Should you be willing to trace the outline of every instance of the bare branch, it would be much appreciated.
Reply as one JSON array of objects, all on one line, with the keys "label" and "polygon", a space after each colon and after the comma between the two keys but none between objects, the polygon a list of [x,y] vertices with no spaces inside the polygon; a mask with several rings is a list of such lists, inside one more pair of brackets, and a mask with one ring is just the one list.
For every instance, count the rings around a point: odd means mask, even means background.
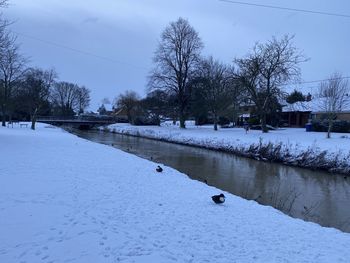
[{"label": "bare branch", "polygon": [[179,105],[180,126],[184,129],[185,109],[189,99],[190,91],[188,88],[189,77],[195,72],[195,65],[199,62],[200,52],[203,46],[198,34],[190,25],[187,20],[180,18],[176,22],[172,22],[165,29],[161,35],[161,39],[157,51],[155,52],[154,61],[156,65],[155,69],[151,73],[149,83],[150,90],[159,89],[166,90],[170,93],[176,93]]},{"label": "bare branch", "polygon": [[328,127],[327,138],[330,138],[333,124],[333,121],[337,118],[337,114],[350,105],[350,92],[348,80],[343,78],[340,73],[336,72],[336,73],[332,74],[330,78],[326,81],[321,82],[318,91],[318,105],[321,110],[325,112],[326,118],[328,122]]},{"label": "bare branch", "polygon": [[263,128],[263,132],[267,132],[266,123],[266,114],[268,113],[270,105],[272,105],[276,98],[281,97],[284,93],[282,88],[284,84],[289,82],[289,81],[298,79],[300,75],[300,71],[299,64],[307,60],[301,52],[299,52],[292,42],[294,36],[285,36],[279,40],[275,38],[264,44],[257,43],[253,49],[252,53],[245,58],[241,59],[235,59],[235,62],[239,69],[238,77],[250,95],[250,99],[254,102],[260,115]]}]

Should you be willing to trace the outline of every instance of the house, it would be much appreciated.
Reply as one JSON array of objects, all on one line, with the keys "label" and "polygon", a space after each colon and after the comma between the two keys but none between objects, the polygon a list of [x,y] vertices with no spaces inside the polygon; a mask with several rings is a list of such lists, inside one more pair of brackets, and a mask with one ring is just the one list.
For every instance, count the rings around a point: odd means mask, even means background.
[{"label": "house", "polygon": [[241,103],[238,108],[237,115],[237,125],[239,126],[243,126],[244,121],[246,121],[251,118],[253,117],[254,112],[256,112],[256,107],[254,103],[250,100],[248,100],[246,101]]},{"label": "house", "polygon": [[283,106],[281,114],[281,120],[282,126],[293,127],[298,128],[303,127],[310,121],[312,112],[311,101],[305,101],[301,102],[296,102],[292,104],[287,103]]},{"label": "house", "polygon": [[[338,112],[334,113],[336,114],[336,120],[343,121],[350,121],[350,96],[349,99],[343,106],[342,104],[342,110]],[[315,106],[312,113],[312,119],[315,120],[322,120],[327,118],[327,112],[320,107]],[[318,105],[324,105],[324,103],[322,103],[322,99],[319,99],[313,104]]]},{"label": "house", "polygon": [[[338,120],[345,121],[349,121],[350,123],[350,109],[345,109],[344,111],[338,112],[336,113],[337,117],[336,119]],[[316,112],[312,112],[311,116],[313,120],[320,120],[324,119],[327,114],[326,112],[320,111],[314,111]]]},{"label": "house", "polygon": [[97,112],[101,115],[111,116],[114,112],[114,107],[110,104],[103,104],[98,108]]},{"label": "house", "polygon": [[[322,110],[322,99],[318,98],[315,98],[309,101],[298,102],[291,104],[286,103],[282,110],[282,119],[285,126],[292,127],[305,127],[305,124],[313,120],[322,120],[326,118],[327,112]],[[350,102],[348,105],[344,105],[343,111],[336,112],[337,120],[350,121]]]},{"label": "house", "polygon": [[120,107],[122,108],[115,108],[112,114],[113,117],[116,117],[122,119],[128,120],[128,116],[127,111],[125,107]]}]

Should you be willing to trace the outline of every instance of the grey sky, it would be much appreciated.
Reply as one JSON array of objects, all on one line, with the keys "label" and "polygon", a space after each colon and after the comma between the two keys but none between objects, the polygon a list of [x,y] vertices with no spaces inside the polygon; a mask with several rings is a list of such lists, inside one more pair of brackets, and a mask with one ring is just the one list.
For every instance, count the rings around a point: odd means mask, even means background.
[{"label": "grey sky", "polygon": [[[295,43],[311,60],[302,65],[302,79],[306,81],[326,78],[337,69],[346,76],[350,76],[350,56],[349,52],[350,36],[350,18],[345,18],[302,13],[230,4],[214,0],[149,0],[145,1],[127,0],[10,0],[10,7],[4,11],[9,19],[17,21],[11,26],[13,30],[21,34],[18,38],[24,54],[30,57],[31,65],[45,68],[54,67],[59,74],[60,79],[86,85],[92,92],[92,110],[96,110],[104,96],[112,99],[120,93],[128,89],[136,90],[140,95],[145,95],[148,71],[152,68],[152,58],[161,32],[168,23],[175,20],[180,16],[186,18],[197,31],[205,44],[203,55],[211,55],[229,64],[236,57],[245,55],[257,41],[264,42],[273,36],[281,36],[285,34],[295,34]],[[323,11],[335,13],[350,14],[350,0],[311,0],[307,1],[299,0],[246,0],[249,2]],[[98,56],[91,56],[39,41],[38,39],[87,52]],[[311,84],[304,87],[316,86],[318,84]],[[110,58],[108,60],[99,57]]]}]

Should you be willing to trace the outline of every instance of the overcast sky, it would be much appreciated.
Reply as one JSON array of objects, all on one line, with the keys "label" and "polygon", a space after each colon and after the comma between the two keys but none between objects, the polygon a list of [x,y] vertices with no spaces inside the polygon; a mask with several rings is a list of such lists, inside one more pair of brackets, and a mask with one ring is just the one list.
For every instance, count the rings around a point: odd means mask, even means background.
[{"label": "overcast sky", "polygon": [[[143,97],[146,93],[147,76],[152,66],[152,57],[162,31],[169,23],[181,16],[189,20],[190,24],[197,30],[205,45],[202,55],[211,55],[230,64],[234,58],[247,54],[256,41],[265,42],[273,36],[281,37],[285,34],[295,34],[295,46],[301,49],[310,60],[302,65],[302,79],[306,81],[324,79],[337,70],[345,76],[350,76],[350,18],[345,18],[263,8],[233,4],[215,0],[74,0],[10,0],[10,6],[4,12],[6,17],[16,22],[10,27],[16,32],[24,54],[30,58],[31,66],[46,68],[54,67],[59,74],[59,79],[85,85],[90,89],[92,98],[91,110],[96,110],[105,96],[112,101],[118,94],[129,89],[135,90]],[[273,5],[281,5],[294,8],[315,10],[335,13],[350,14],[350,0],[284,0],[248,0],[246,2]],[[318,84],[303,85],[309,88]],[[89,54],[78,53],[78,50]]]}]

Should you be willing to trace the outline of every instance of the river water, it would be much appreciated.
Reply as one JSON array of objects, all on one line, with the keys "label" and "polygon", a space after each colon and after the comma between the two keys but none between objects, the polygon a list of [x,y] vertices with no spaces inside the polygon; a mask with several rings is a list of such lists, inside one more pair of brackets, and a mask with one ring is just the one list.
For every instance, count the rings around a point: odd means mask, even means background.
[{"label": "river water", "polygon": [[261,204],[272,206],[291,216],[318,223],[323,226],[338,228],[343,231],[350,232],[350,177],[346,178],[342,175],[331,174],[324,172],[286,166],[281,164],[262,162],[225,153],[194,147],[180,145],[131,136],[95,131],[84,131],[74,130],[73,133],[83,138],[99,143],[106,144],[141,157],[172,167],[186,174],[192,179],[204,182],[223,190],[250,200],[255,200]]}]

